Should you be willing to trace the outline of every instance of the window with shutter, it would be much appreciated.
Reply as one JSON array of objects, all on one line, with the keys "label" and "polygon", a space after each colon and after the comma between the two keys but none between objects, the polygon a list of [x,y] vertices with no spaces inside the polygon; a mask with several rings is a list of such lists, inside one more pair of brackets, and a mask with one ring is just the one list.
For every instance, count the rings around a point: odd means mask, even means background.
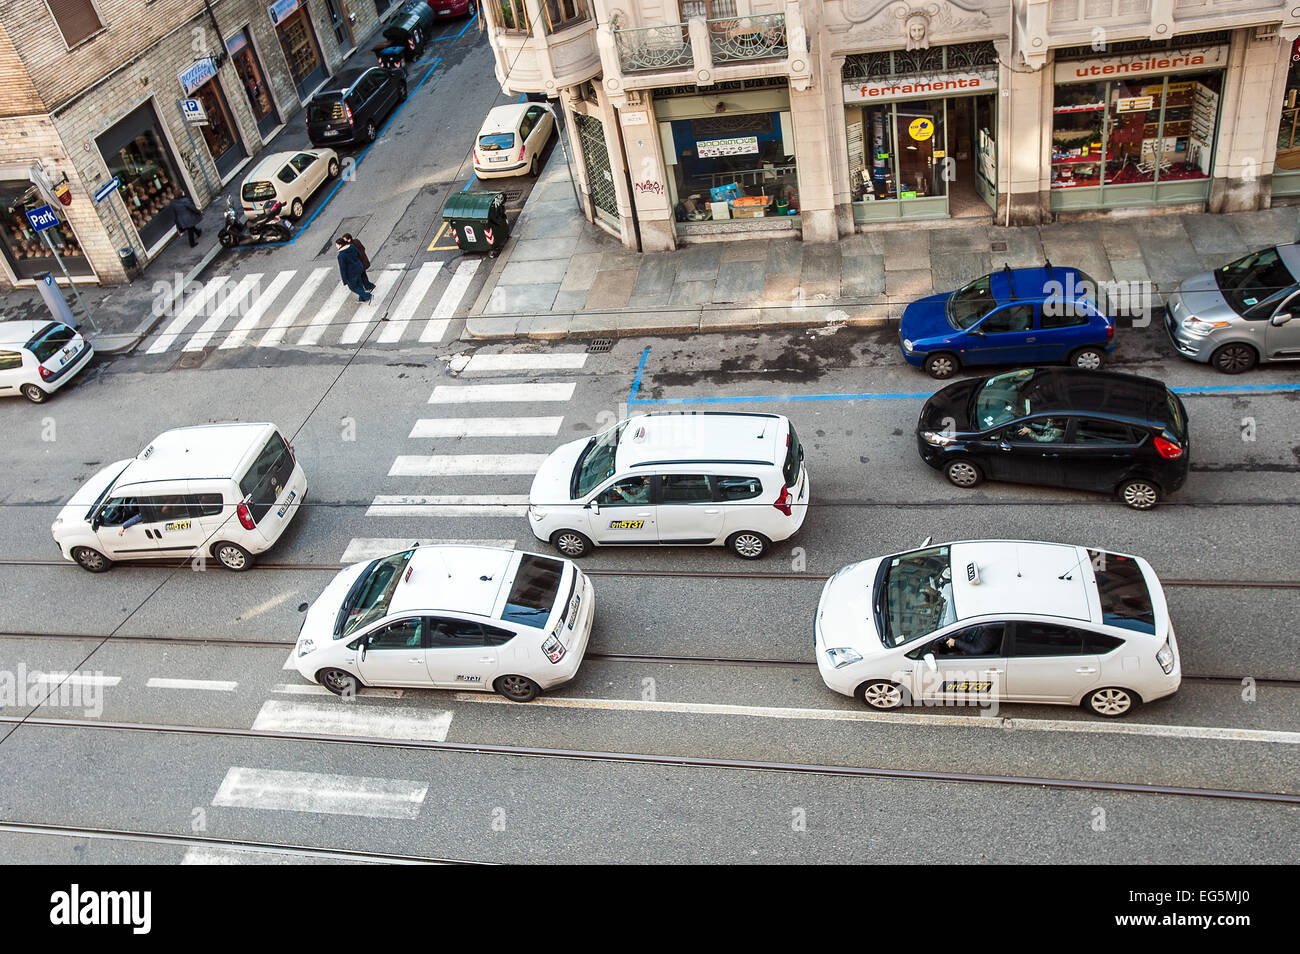
[{"label": "window with shutter", "polygon": [[50,12],[60,29],[70,49],[104,27],[93,0],[46,0]]}]

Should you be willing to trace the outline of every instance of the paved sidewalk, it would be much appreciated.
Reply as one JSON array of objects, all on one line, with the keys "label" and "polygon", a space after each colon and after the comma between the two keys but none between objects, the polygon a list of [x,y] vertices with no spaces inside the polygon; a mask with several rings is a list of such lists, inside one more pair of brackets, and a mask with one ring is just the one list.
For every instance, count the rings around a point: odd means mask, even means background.
[{"label": "paved sidewalk", "polygon": [[1296,239],[1297,207],[1231,214],[1136,214],[1021,228],[969,225],[953,220],[854,234],[834,244],[804,244],[796,240],[753,240],[690,245],[669,253],[640,254],[627,249],[578,215],[563,156],[556,149],[467,319],[466,337],[479,339],[550,338],[823,326],[829,322],[872,325],[897,319],[908,302],[931,293],[951,290],[1005,263],[1015,267],[1050,262],[1078,266],[1099,281],[1150,282],[1157,301],[1190,274],[1218,266],[1259,247]]}]

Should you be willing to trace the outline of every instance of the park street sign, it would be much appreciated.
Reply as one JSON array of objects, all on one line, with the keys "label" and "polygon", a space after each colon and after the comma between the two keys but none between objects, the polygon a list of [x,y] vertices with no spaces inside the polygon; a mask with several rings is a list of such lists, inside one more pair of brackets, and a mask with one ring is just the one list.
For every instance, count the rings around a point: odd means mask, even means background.
[{"label": "park street sign", "polygon": [[208,124],[208,118],[202,103],[197,99],[185,99],[180,101],[182,113],[188,123],[192,125],[203,125]]},{"label": "park street sign", "polygon": [[26,215],[34,230],[39,233],[58,224],[58,217],[49,205],[44,205],[38,208],[25,211]]}]

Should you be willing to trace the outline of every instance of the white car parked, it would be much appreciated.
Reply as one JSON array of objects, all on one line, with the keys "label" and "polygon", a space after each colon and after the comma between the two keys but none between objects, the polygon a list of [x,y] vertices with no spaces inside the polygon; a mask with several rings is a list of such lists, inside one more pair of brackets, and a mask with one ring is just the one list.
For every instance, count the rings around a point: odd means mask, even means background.
[{"label": "white car parked", "polygon": [[993,701],[1080,705],[1100,716],[1121,717],[1139,704],[1174,694],[1181,682],[1180,657],[1163,590],[1153,568],[1141,558],[1071,545],[1020,541],[971,541],[931,546],[846,566],[825,584],[814,623],[817,665],[828,687],[883,711],[906,705],[985,705]]},{"label": "white car parked", "polygon": [[474,174],[481,179],[522,175],[526,173],[537,175],[541,155],[555,127],[554,117],[548,108],[537,103],[526,102],[495,107],[490,111],[477,137],[473,153]]},{"label": "white car parked", "polygon": [[245,215],[251,218],[269,209],[278,201],[285,203],[281,214],[295,221],[300,219],[311,196],[327,181],[337,177],[340,169],[337,153],[332,149],[322,148],[272,154],[260,160],[243,182],[240,194]]},{"label": "white car parked", "polygon": [[338,574],[308,609],[294,651],[299,674],[341,695],[350,696],[361,686],[392,686],[495,691],[511,700],[525,702],[574,678],[586,652],[594,615],[594,592],[590,581],[568,560],[500,548],[434,545],[417,547],[346,568]]},{"label": "white car parked", "polygon": [[0,396],[21,395],[34,403],[41,403],[88,365],[95,350],[76,330],[59,322],[43,320],[0,321]]}]

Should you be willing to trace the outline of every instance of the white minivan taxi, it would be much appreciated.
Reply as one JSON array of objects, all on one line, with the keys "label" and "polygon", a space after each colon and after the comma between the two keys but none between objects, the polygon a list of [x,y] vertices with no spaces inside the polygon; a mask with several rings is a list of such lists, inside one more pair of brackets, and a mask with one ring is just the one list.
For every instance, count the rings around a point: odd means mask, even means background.
[{"label": "white minivan taxi", "polygon": [[95,351],[84,337],[71,327],[62,323],[43,320],[0,321],[0,396],[21,395],[34,403],[41,403],[88,365]]},{"label": "white minivan taxi", "polygon": [[298,512],[307,493],[307,478],[290,445],[273,423],[225,423],[178,428],[161,433],[135,458],[115,462],[95,474],[63,508],[50,529],[64,556],[92,572],[104,572],[117,561],[211,556],[228,569],[238,571],[251,567],[254,556],[272,547]]},{"label": "white minivan taxi", "polygon": [[594,615],[594,592],[590,580],[569,560],[501,548],[465,545],[424,545],[342,569],[307,610],[293,653],[298,671],[305,678],[347,698],[363,687],[416,687],[494,691],[513,701],[526,702],[573,679],[587,651]]},{"label": "white minivan taxi", "polygon": [[598,435],[565,444],[546,457],[530,489],[528,516],[534,537],[549,542],[565,556],[577,559],[587,554],[593,545],[725,545],[743,559],[759,559],[774,543],[795,535],[807,515],[810,489],[803,451],[792,423],[785,416],[759,413],[689,412],[632,416]]},{"label": "white minivan taxi", "polygon": [[1180,656],[1162,587],[1150,564],[1142,558],[1072,545],[1039,542],[986,540],[931,546],[853,564],[835,573],[823,588],[814,623],[816,662],[827,687],[884,711],[904,705],[987,705],[998,701],[1079,705],[1098,716],[1122,717],[1139,704],[1175,694],[1181,683]]}]

